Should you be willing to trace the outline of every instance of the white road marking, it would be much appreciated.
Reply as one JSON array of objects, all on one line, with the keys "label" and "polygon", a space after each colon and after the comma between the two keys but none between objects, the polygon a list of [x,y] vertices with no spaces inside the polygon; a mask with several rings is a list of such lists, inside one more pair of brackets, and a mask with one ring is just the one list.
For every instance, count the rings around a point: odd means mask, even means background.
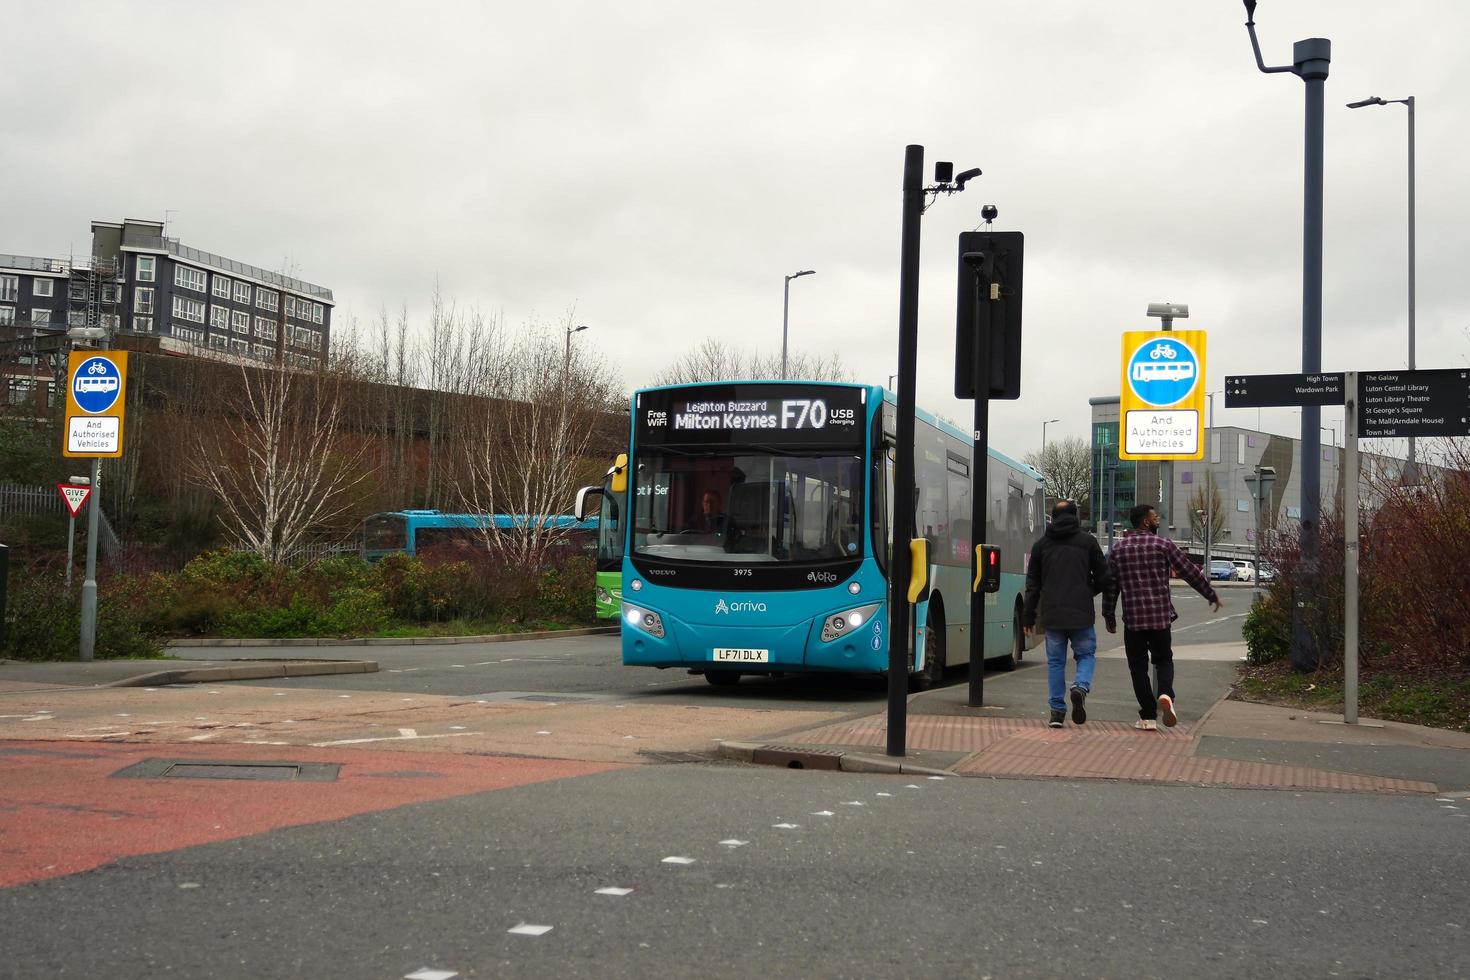
[{"label": "white road marking", "polygon": [[904,788],[915,789],[921,789],[922,787],[917,784],[907,784]]},{"label": "white road marking", "polygon": [[813,812],[809,815],[824,817],[829,817],[835,815],[834,811],[825,810]]},{"label": "white road marking", "polygon": [[217,732],[209,732],[200,735],[192,736],[187,739],[189,741],[202,741],[214,738],[221,733]]},{"label": "white road marking", "polygon": [[697,862],[693,858],[678,856],[670,856],[662,859],[661,863],[667,863],[681,865],[689,865]]},{"label": "white road marking", "polygon": [[1189,630],[1223,623],[1238,618],[1244,618],[1248,613],[1241,613],[1228,615],[1186,626],[1175,628],[1172,633],[1178,634]]},{"label": "white road marking", "polygon": [[784,822],[772,825],[773,829],[800,829],[800,824],[787,823]]},{"label": "white road marking", "polygon": [[736,839],[728,839],[718,842],[721,844],[733,848],[746,845],[750,842]]},{"label": "white road marking", "polygon": [[454,737],[481,734],[477,732],[456,732],[434,735],[390,736],[337,740],[314,743],[309,743],[314,747],[328,747],[386,741],[405,740],[419,740]]},{"label": "white road marking", "polygon": [[520,924],[507,931],[511,934],[534,936],[541,936],[553,930],[553,926],[543,925]]},{"label": "white road marking", "polygon": [[877,792],[875,795],[879,797],[892,797],[893,794],[886,792]]},{"label": "white road marking", "polygon": [[398,730],[399,734],[405,738],[413,738],[417,736],[416,730],[411,728],[400,728]]},{"label": "white road marking", "polygon": [[946,779],[946,777],[940,776],[929,776],[928,779],[932,781],[942,781]]},{"label": "white road marking", "polygon": [[539,730],[534,734],[541,735],[549,735],[553,733],[551,731],[543,730]]},{"label": "white road marking", "polygon": [[844,801],[838,805],[859,806],[865,806],[866,804],[861,801]]},{"label": "white road marking", "polygon": [[609,887],[595,890],[595,894],[619,897],[625,896],[633,892],[633,888]]},{"label": "white road marking", "polygon": [[438,970],[425,967],[404,976],[404,980],[450,980],[460,975],[455,971]]}]

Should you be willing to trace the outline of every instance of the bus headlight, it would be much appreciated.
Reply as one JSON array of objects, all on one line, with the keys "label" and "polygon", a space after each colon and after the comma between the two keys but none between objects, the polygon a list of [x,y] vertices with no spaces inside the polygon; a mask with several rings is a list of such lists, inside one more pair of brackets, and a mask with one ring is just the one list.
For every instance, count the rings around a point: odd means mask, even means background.
[{"label": "bus headlight", "polygon": [[657,613],[625,603],[622,606],[624,621],[629,625],[643,630],[656,638],[663,638],[665,633],[661,618]]},{"label": "bus headlight", "polygon": [[825,642],[830,642],[853,632],[870,620],[881,607],[881,603],[873,603],[828,616],[824,621],[821,638]]}]

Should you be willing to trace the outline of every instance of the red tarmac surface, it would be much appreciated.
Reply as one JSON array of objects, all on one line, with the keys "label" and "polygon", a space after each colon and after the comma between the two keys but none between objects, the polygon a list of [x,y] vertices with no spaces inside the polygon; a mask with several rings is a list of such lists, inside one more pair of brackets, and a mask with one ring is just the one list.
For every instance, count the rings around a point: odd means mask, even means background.
[{"label": "red tarmac surface", "polygon": [[[0,741],[0,888],[97,868],[122,858],[238,838],[290,826],[318,823],[418,803],[606,771],[620,766],[605,763],[484,756],[342,750],[234,744],[127,744]],[[212,761],[334,763],[342,766],[337,782],[152,778],[111,778],[114,773],[150,758]]]}]

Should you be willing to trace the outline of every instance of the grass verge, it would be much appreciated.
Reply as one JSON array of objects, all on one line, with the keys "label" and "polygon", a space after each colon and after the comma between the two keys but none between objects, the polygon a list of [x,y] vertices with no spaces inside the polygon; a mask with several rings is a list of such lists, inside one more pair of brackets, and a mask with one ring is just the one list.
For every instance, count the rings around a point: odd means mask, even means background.
[{"label": "grass verge", "polygon": [[[1442,673],[1420,672],[1406,674],[1363,674],[1359,681],[1359,714],[1366,717],[1459,731],[1470,731],[1470,673],[1459,670]],[[1242,665],[1233,697],[1238,700],[1284,705],[1315,711],[1340,712],[1345,701],[1341,673],[1295,673],[1283,662],[1274,662],[1262,665]]]}]

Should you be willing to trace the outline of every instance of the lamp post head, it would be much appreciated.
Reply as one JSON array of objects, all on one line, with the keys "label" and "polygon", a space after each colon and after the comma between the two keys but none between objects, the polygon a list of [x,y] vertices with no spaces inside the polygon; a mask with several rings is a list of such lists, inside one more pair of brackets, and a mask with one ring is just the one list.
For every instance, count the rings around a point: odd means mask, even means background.
[{"label": "lamp post head", "polygon": [[1347,108],[1359,108],[1372,105],[1385,105],[1385,101],[1380,97],[1374,96],[1366,99],[1346,104]]},{"label": "lamp post head", "polygon": [[803,270],[786,277],[788,280],[798,278],[804,276],[815,274],[815,270]]},{"label": "lamp post head", "polygon": [[569,328],[568,331],[570,333],[580,332],[588,329],[588,325],[578,325],[573,328]]},{"label": "lamp post head", "polygon": [[1168,319],[1179,318],[1183,319],[1189,317],[1189,309],[1187,304],[1166,303],[1149,303],[1147,309],[1147,316]]}]

